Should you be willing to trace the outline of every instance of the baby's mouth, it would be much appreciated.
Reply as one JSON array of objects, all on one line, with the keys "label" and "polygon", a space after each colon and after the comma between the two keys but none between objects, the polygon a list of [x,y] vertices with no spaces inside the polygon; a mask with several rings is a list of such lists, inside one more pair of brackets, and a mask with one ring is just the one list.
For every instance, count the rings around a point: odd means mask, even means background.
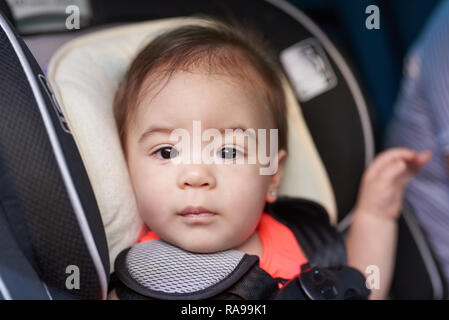
[{"label": "baby's mouth", "polygon": [[177,214],[189,221],[194,222],[206,222],[210,220],[212,218],[217,215],[216,213],[206,208],[202,207],[187,206],[181,211]]}]

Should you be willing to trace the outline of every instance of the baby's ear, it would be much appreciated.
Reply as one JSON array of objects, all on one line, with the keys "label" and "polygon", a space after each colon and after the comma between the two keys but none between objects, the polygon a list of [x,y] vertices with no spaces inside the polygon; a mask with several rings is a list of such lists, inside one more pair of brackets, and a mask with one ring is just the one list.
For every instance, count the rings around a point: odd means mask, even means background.
[{"label": "baby's ear", "polygon": [[282,175],[284,166],[287,155],[287,151],[283,149],[280,149],[278,152],[278,171],[274,175],[279,174],[279,179],[278,183],[279,185],[282,177]]},{"label": "baby's ear", "polygon": [[278,163],[277,170],[271,177],[270,184],[268,190],[267,189],[266,201],[270,203],[275,202],[279,194],[280,183],[282,178],[284,164],[287,156],[287,151],[283,149],[279,149],[277,159]]}]

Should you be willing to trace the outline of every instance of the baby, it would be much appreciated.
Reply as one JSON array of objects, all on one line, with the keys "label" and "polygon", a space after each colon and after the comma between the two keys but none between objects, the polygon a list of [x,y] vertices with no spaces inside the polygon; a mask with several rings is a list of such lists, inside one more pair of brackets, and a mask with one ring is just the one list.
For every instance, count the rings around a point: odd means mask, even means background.
[{"label": "baby", "polygon": [[[203,253],[232,249],[259,256],[261,268],[274,277],[289,278],[298,273],[300,265],[307,260],[291,231],[264,211],[265,204],[276,201],[287,151],[287,132],[286,105],[283,87],[283,77],[275,56],[259,37],[221,22],[208,20],[202,24],[183,26],[160,35],[145,47],[133,61],[118,89],[114,103],[114,111],[140,214],[148,228],[148,232],[140,237],[140,242],[159,238],[188,251]],[[401,208],[402,192],[406,183],[431,156],[427,153],[417,154],[410,150],[396,149],[384,153],[375,159],[364,175],[352,226],[347,241],[349,263],[363,272],[367,265],[377,264],[384,274],[380,285],[388,288],[393,262],[397,219]],[[264,159],[268,149],[271,171],[266,172]],[[377,294],[376,298],[382,298],[387,294],[385,290]],[[198,141],[190,148],[192,137]],[[251,147],[257,144],[258,153]],[[109,298],[117,298],[113,291]]]}]

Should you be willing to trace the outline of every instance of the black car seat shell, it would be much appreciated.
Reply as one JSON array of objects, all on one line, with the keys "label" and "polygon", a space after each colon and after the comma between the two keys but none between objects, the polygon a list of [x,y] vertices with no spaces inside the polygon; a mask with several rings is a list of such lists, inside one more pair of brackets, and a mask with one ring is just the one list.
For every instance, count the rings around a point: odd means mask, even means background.
[{"label": "black car seat shell", "polygon": [[[86,290],[70,292],[67,296],[77,295],[81,298],[105,298],[109,271],[109,264],[103,226],[89,182],[71,135],[63,128],[60,114],[45,85],[44,75],[23,42],[4,17],[0,15],[1,68],[0,82],[2,83],[1,100],[0,150],[2,162],[2,181],[10,180],[2,186],[6,191],[2,195],[2,212],[17,241],[17,245],[22,248],[31,265],[37,266],[37,271],[51,297],[54,288],[56,292],[65,287],[67,265],[74,265],[87,271],[80,274]],[[24,248],[31,244],[32,250]]]}]

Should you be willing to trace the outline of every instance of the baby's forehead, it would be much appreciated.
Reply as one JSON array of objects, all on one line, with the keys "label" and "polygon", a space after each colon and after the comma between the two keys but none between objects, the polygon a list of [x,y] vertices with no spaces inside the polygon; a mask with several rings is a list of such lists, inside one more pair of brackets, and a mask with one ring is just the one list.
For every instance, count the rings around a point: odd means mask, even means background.
[{"label": "baby's forehead", "polygon": [[174,66],[169,63],[162,65],[146,74],[140,86],[139,95],[150,95],[152,90],[161,90],[175,77],[180,74],[194,74],[206,76],[212,79],[219,79],[233,83],[239,86],[243,85],[261,90],[265,90],[269,89],[261,70],[258,70],[257,66],[247,58],[237,58],[238,62],[221,62],[215,64],[205,56],[203,59],[199,59],[184,66]]},{"label": "baby's forehead", "polygon": [[[262,108],[268,108],[268,102],[266,98],[265,89],[262,83],[258,84],[258,79],[244,79],[228,74],[207,72],[203,70],[187,71],[182,70],[169,74],[156,74],[147,78],[144,84],[141,88],[137,100],[137,107],[142,112],[151,112],[151,107],[160,104],[168,104],[182,108],[189,107],[189,103],[193,105],[212,102],[209,109],[205,109],[205,111],[214,111],[214,106],[229,108],[234,104],[243,107],[250,106],[254,112],[263,112]],[[161,112],[170,110],[168,107],[153,111]],[[177,117],[176,112],[172,116]]]}]

